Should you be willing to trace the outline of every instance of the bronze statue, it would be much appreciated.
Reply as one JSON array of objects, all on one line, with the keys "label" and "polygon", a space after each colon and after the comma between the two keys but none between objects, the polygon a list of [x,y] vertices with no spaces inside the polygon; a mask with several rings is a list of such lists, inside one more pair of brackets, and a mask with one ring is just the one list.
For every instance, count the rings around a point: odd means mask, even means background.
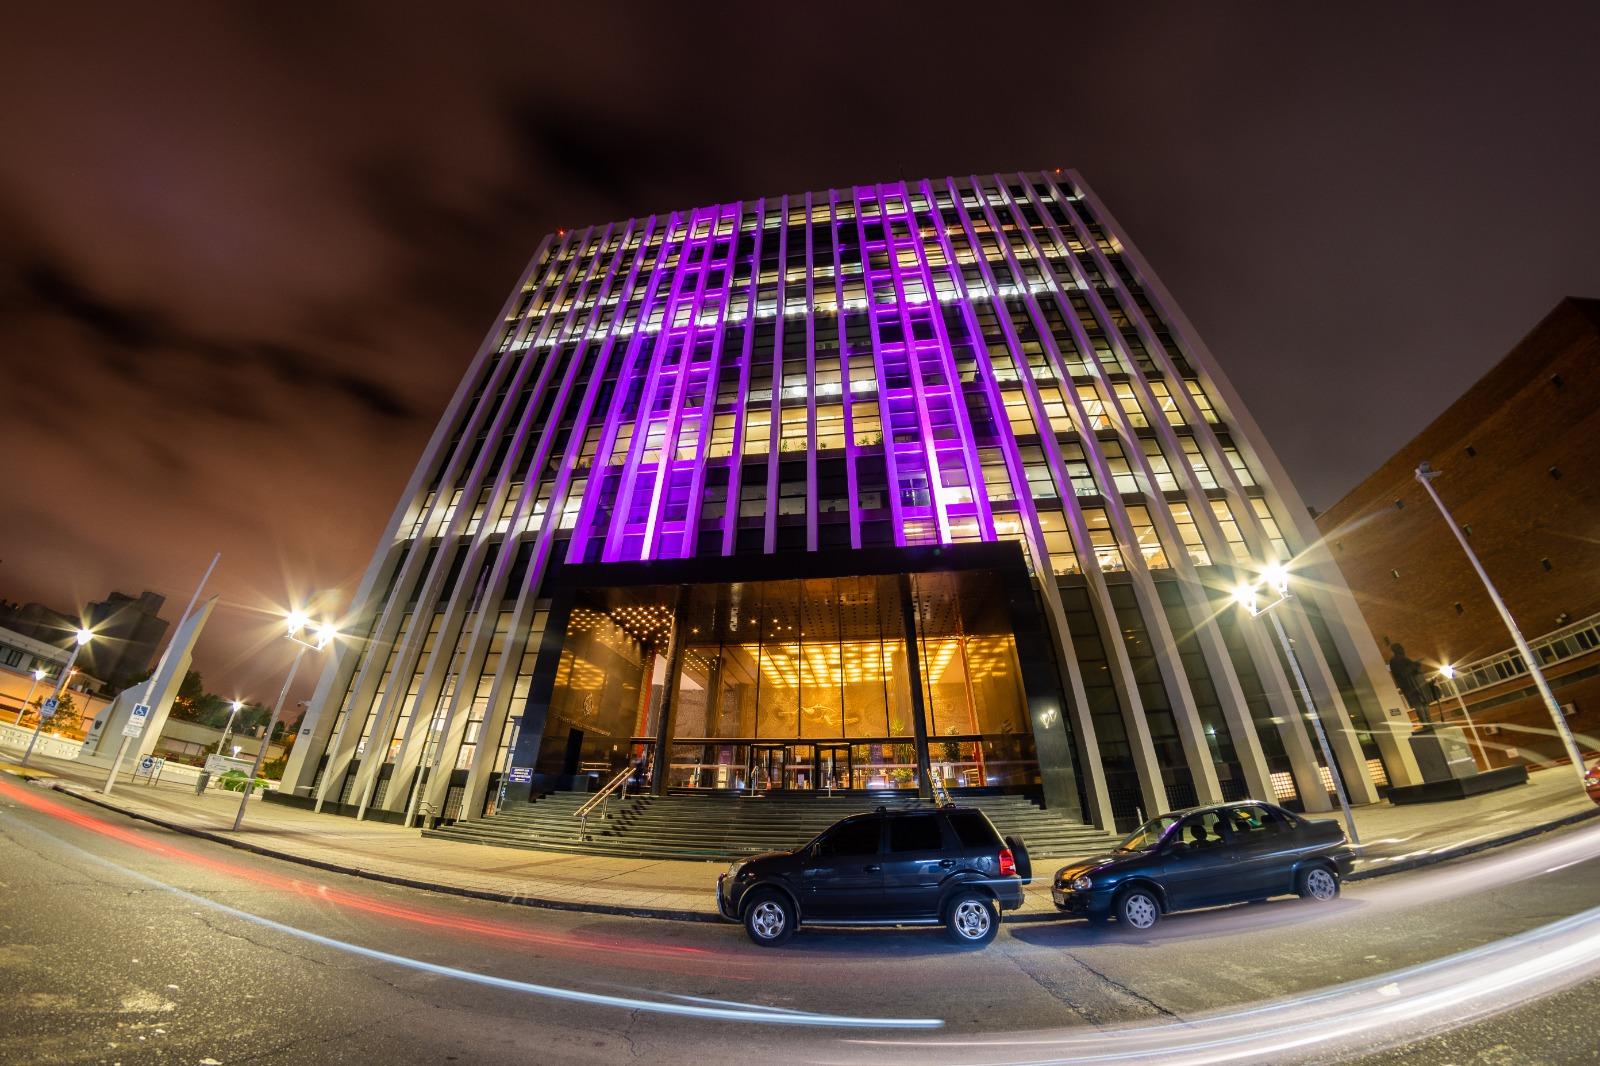
[{"label": "bronze statue", "polygon": [[1424,676],[1423,664],[1406,656],[1403,646],[1398,643],[1391,643],[1390,648],[1392,656],[1388,662],[1389,671],[1397,688],[1409,706],[1424,725],[1432,725],[1428,708],[1437,696],[1436,686]]}]

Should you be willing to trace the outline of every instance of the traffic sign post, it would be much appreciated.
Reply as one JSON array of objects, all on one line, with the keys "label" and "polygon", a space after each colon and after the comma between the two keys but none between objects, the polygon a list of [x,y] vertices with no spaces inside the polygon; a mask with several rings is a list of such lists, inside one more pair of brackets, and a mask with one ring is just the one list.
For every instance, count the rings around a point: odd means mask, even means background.
[{"label": "traffic sign post", "polygon": [[150,785],[156,784],[164,768],[165,759],[151,755],[141,756],[133,775],[134,779],[145,777]]},{"label": "traffic sign post", "polygon": [[124,727],[123,736],[129,738],[137,738],[141,736],[148,721],[151,707],[147,704],[137,703],[133,707],[128,720]]}]

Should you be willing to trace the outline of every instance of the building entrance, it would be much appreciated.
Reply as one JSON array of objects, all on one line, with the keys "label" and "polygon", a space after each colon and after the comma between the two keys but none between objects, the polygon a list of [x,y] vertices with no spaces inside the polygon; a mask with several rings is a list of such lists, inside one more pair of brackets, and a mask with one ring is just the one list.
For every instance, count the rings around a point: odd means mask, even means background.
[{"label": "building entrance", "polygon": [[[1029,787],[1040,778],[1010,619],[992,576],[983,570],[656,587],[577,589],[563,645],[539,758],[542,773],[566,771],[576,744],[584,767],[619,766],[632,741],[651,737],[651,788],[725,791],[919,790],[935,775],[949,788]],[[555,752],[569,755],[558,769]]]}]

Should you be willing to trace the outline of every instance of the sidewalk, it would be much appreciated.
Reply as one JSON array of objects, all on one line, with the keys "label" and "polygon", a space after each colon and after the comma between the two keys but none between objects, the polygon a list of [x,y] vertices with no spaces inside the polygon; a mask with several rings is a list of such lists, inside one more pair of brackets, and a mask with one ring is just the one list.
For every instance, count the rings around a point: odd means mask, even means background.
[{"label": "sidewalk", "polygon": [[[0,771],[29,777],[76,798],[172,829],[276,858],[390,883],[499,901],[569,910],[682,920],[716,921],[714,883],[724,864],[576,856],[424,839],[416,829],[328,815],[252,800],[242,831],[231,831],[239,794],[213,790],[197,797],[189,786],[129,783],[125,774],[110,797],[98,794],[104,772],[66,760],[36,757],[27,771],[14,765],[15,754],[0,754]],[[1394,873],[1500,845],[1600,815],[1600,808],[1577,791],[1568,768],[1533,773],[1529,785],[1449,803],[1358,808],[1355,816],[1364,847],[1354,880]],[[1007,920],[1047,920],[1055,917],[1047,886],[1051,870],[1038,870],[1024,909]]]}]

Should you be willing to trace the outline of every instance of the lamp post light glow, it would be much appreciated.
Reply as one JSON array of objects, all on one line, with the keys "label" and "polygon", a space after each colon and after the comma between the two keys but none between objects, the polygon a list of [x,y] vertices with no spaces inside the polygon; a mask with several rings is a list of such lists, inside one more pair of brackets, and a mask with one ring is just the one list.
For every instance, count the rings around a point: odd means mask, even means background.
[{"label": "lamp post light glow", "polygon": [[1431,482],[1442,474],[1425,461],[1417,467],[1414,475],[1443,517],[1484,586],[1509,632],[1526,668],[1552,717],[1556,734],[1560,738],[1578,778],[1580,790],[1587,791],[1586,772],[1583,757],[1540,666],[1538,657],[1533,652],[1472,548]]},{"label": "lamp post light glow", "polygon": [[236,699],[231,702],[231,711],[219,741],[215,754],[219,755],[233,727],[236,718],[243,705],[241,700]]},{"label": "lamp post light glow", "polygon": [[15,724],[20,727],[23,718],[37,688],[38,684],[46,675],[46,670],[42,667],[35,667],[31,672],[32,682],[25,698],[18,710]]},{"label": "lamp post light glow", "polygon": [[[52,705],[57,704],[74,670],[78,655],[94,636],[92,632],[81,627],[74,635],[75,646],[49,700]],[[45,721],[55,713],[53,705],[50,714],[46,714],[44,708],[41,707],[39,720],[33,732],[21,762],[24,767],[28,764]]]},{"label": "lamp post light glow", "polygon": [[[1239,585],[1233,592],[1233,600],[1255,617],[1268,616],[1291,668],[1308,717],[1312,722],[1320,750],[1326,763],[1347,827],[1350,843],[1359,847],[1360,841],[1340,769],[1333,755],[1321,720],[1289,638],[1279,618],[1272,610],[1290,599],[1288,569],[1280,563],[1274,562],[1263,568],[1257,583]],[[1275,598],[1263,604],[1257,590],[1263,585]]]},{"label": "lamp post light glow", "polygon": [[301,661],[307,651],[321,651],[337,637],[337,630],[329,624],[312,622],[304,612],[294,610],[285,619],[287,636],[297,647],[283,686],[270,714],[253,765],[241,791],[241,800],[233,825],[233,830],[238,831],[242,825],[248,802],[265,757],[274,730]]},{"label": "lamp post light glow", "polygon": [[1463,698],[1454,682],[1457,672],[1452,664],[1446,663],[1439,667],[1438,675],[1448,683],[1452,694],[1468,726],[1474,742],[1482,753],[1486,770],[1488,767],[1489,758],[1480,735]]}]

